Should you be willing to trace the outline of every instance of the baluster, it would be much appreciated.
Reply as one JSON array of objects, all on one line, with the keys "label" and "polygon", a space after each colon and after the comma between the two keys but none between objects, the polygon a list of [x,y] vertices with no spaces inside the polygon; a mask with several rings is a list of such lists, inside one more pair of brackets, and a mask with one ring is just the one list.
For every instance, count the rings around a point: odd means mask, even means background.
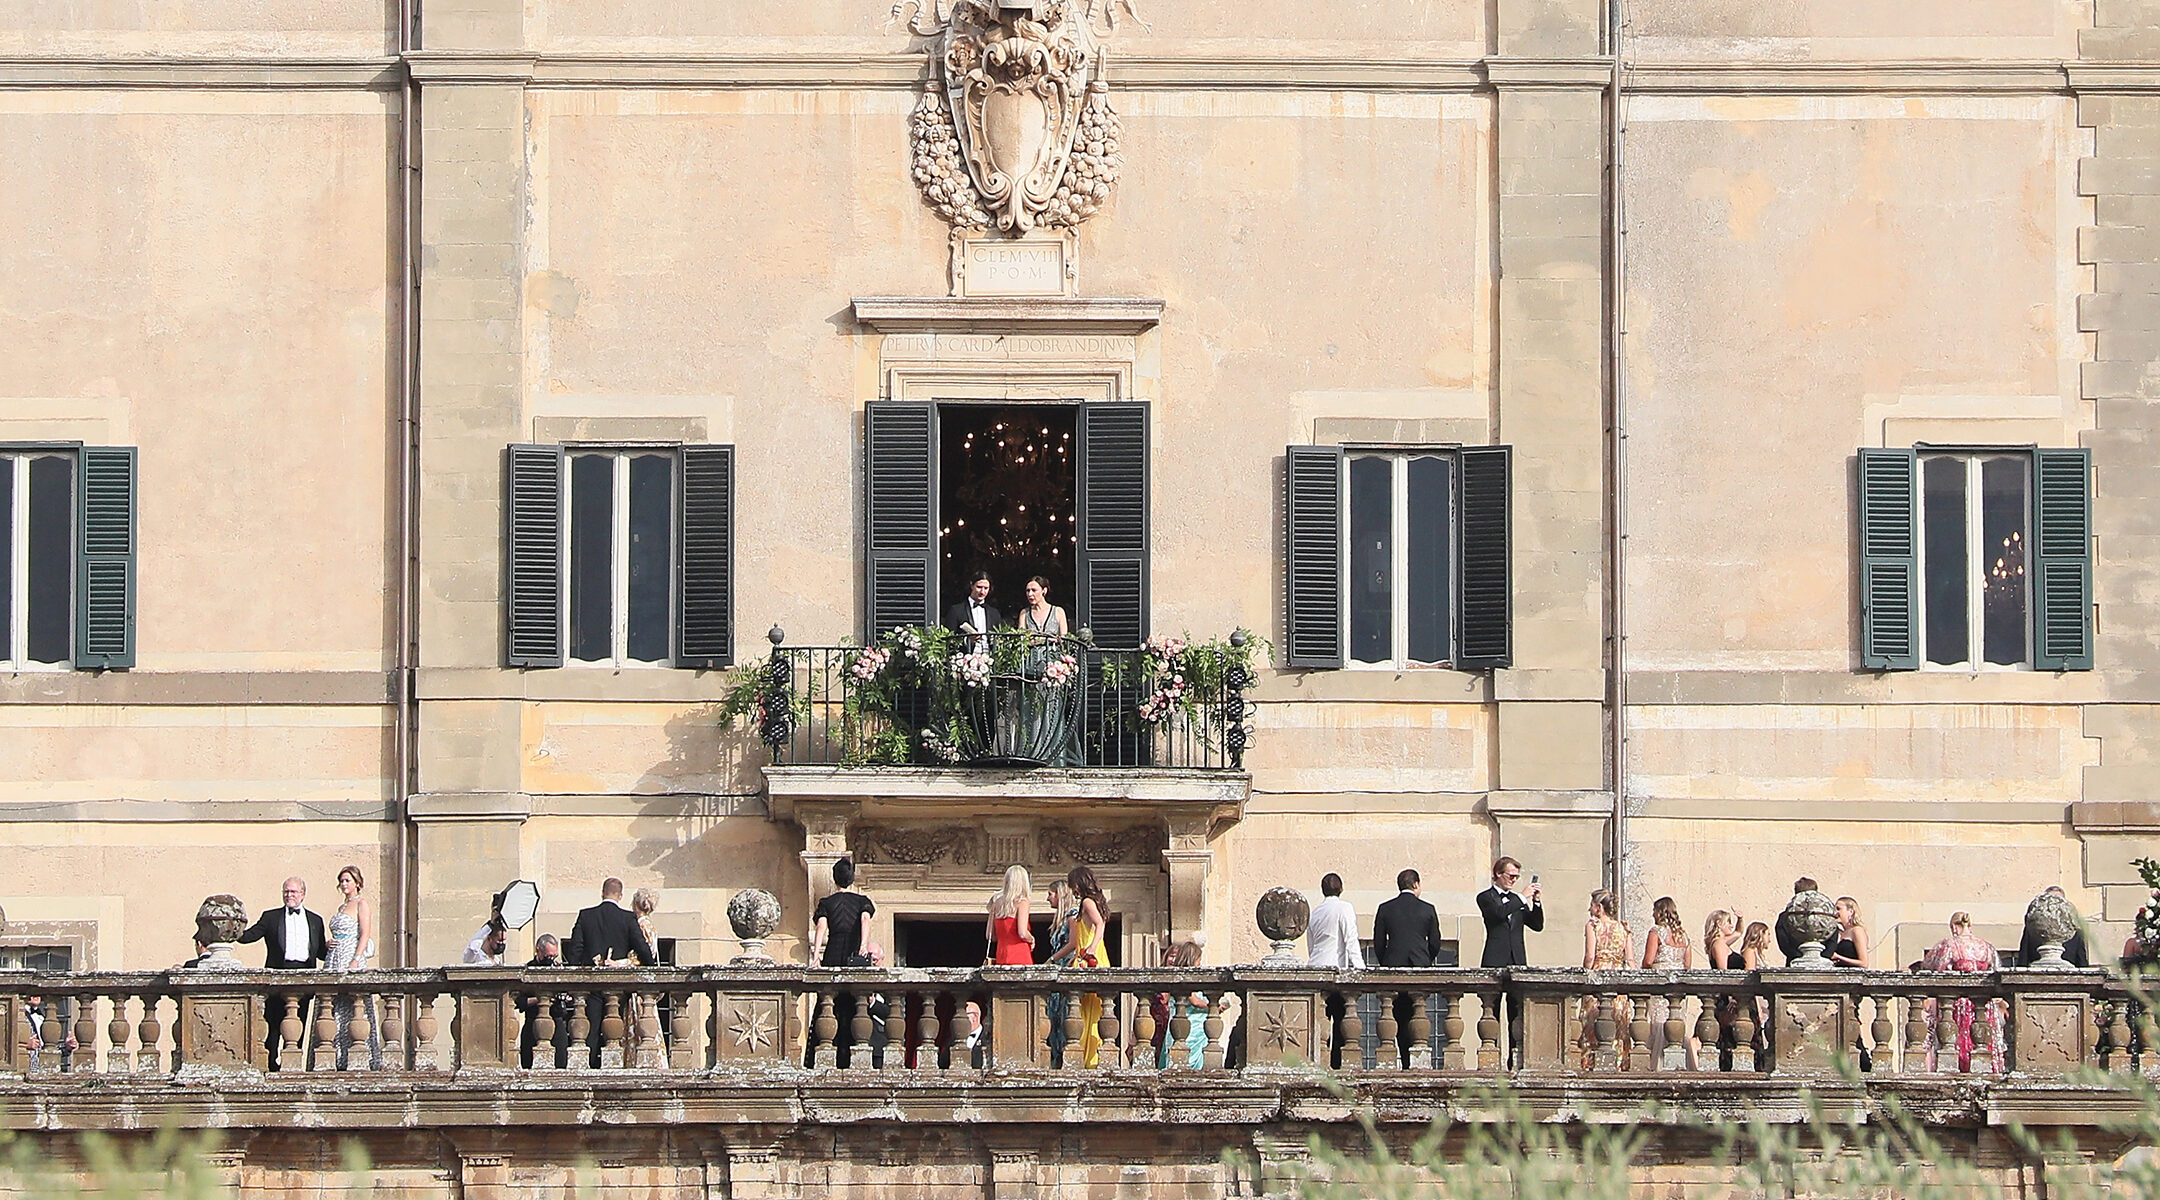
[{"label": "baluster", "polygon": [[[107,1073],[128,1073],[132,1065],[132,1056],[127,1048],[133,1025],[126,1018],[127,994],[120,993],[103,997],[92,997],[85,1009],[85,1016],[90,1018],[91,1039],[78,1039],[85,1047],[94,1047],[98,1029],[94,1019],[97,1005],[101,1003],[110,1005],[110,1016],[104,1027],[106,1045],[103,1054],[103,1071]],[[87,1060],[89,1069],[98,1069],[99,1057],[95,1052]]]},{"label": "baluster", "polygon": [[635,1053],[632,1060],[640,1070],[657,1071],[665,1067],[665,1050],[661,1034],[660,1017],[660,996],[658,992],[639,991],[634,993],[635,1019]]},{"label": "baluster", "polygon": [[1428,992],[1421,991],[1412,995],[1411,1014],[1409,1033],[1410,1040],[1407,1069],[1414,1070],[1429,1070],[1432,1066],[1432,1021],[1429,1009],[1432,995]]},{"label": "baluster", "polygon": [[1115,996],[1096,993],[1100,1007],[1097,1030],[1101,1045],[1098,1060],[1098,1068],[1106,1070],[1116,1067],[1121,1060],[1122,1049],[1119,1044],[1119,1030],[1117,1022],[1117,1012],[1114,1002]]},{"label": "baluster", "polygon": [[1361,1012],[1362,992],[1342,993],[1342,1016],[1338,1025],[1339,1031],[1336,1046],[1343,1069],[1363,1069],[1363,1024]]},{"label": "baluster", "polygon": [[1885,992],[1870,998],[1873,1014],[1870,1030],[1872,1061],[1872,1073],[1886,1075],[1893,1073],[1894,1024],[1892,1017],[1893,997]]},{"label": "baluster", "polygon": [[545,1071],[555,1066],[555,1050],[554,1043],[557,1033],[557,1023],[553,1014],[553,999],[549,995],[530,996],[526,1000],[526,1027],[530,1032],[531,1054],[528,1069]]},{"label": "baluster", "polygon": [[1592,1030],[1591,1043],[1593,1069],[1598,1073],[1610,1073],[1619,1071],[1622,1058],[1621,1047],[1620,1003],[1617,993],[1605,992],[1596,995],[1596,1011],[1591,1026]]},{"label": "baluster", "polygon": [[622,994],[610,991],[604,994],[602,1015],[598,1025],[600,1056],[599,1065],[601,1069],[621,1069],[625,1064],[624,1044],[627,1031],[625,1018],[622,1009]]},{"label": "baluster", "polygon": [[1628,1027],[1628,1050],[1627,1071],[1636,1074],[1648,1074],[1653,1070],[1654,1064],[1648,1043],[1650,1026],[1649,996],[1627,993],[1630,1016]]},{"label": "baluster", "polygon": [[337,1067],[335,998],[330,992],[318,993],[314,1000],[313,1041],[307,1069],[318,1072],[330,1071]]},{"label": "baluster", "polygon": [[2138,1033],[2136,1042],[2140,1052],[2142,1070],[2149,1076],[2160,1072],[2160,1048],[2160,1027],[2156,1024],[2151,1006],[2139,1001],[2133,1010]]},{"label": "baluster", "polygon": [[[943,1023],[938,1014],[939,994],[925,990],[910,997],[902,997],[903,1005],[911,1000],[919,1006],[916,1022],[916,1040],[914,1070],[921,1072],[937,1072],[940,1068],[941,1047],[943,1042]],[[904,1039],[895,1037],[894,1044],[899,1045]],[[956,1012],[956,1024],[960,1022]],[[904,1053],[900,1056],[904,1064]]]},{"label": "baluster", "polygon": [[[1146,1069],[1156,1068],[1154,1043],[1157,1031],[1150,995],[1138,994],[1131,997],[1134,1012],[1133,1029],[1133,1042],[1130,1053],[1129,1065]],[[1166,1043],[1164,1050],[1166,1058],[1172,1048]]]},{"label": "baluster", "polygon": [[1399,1042],[1400,1029],[1396,1013],[1396,995],[1382,995],[1379,1003],[1377,1068],[1389,1070],[1399,1069],[1402,1063]]},{"label": "baluster", "polygon": [[416,996],[411,1034],[413,1067],[416,1071],[436,1072],[442,1069],[443,1062],[438,1041],[439,1023],[437,1013],[437,1003],[441,993],[431,989],[422,989]]},{"label": "baluster", "polygon": [[1751,991],[1738,995],[1739,1007],[1734,1022],[1733,1070],[1737,1072],[1754,1073],[1758,1071],[1756,1041],[1759,1031],[1757,1019],[1757,1000]]},{"label": "baluster", "polygon": [[1718,993],[1705,991],[1699,998],[1699,1009],[1695,1025],[1695,1039],[1699,1045],[1698,1070],[1704,1072],[1717,1072],[1722,1070],[1723,1051],[1719,1043],[1722,1039],[1722,1028],[1717,1019]]},{"label": "baluster", "polygon": [[382,1057],[385,1071],[405,1071],[409,1064],[406,1045],[405,996],[401,994],[387,994],[376,997],[382,1017]]},{"label": "baluster", "polygon": [[837,1047],[838,1025],[835,1013],[836,993],[830,989],[821,989],[817,994],[815,1011],[812,1023],[812,1064],[815,1069],[828,1070],[837,1069]]},{"label": "baluster", "polygon": [[284,1012],[280,1022],[280,1051],[277,1064],[281,1069],[304,1070],[306,1066],[301,1050],[305,1029],[301,1012],[302,998],[296,995],[288,994],[282,997]]},{"label": "baluster", "polygon": [[857,1071],[874,1069],[877,1065],[877,1053],[872,1044],[874,1028],[869,1008],[876,1000],[876,994],[867,992],[854,994],[850,1027],[852,1043],[849,1049],[848,1069]]},{"label": "baluster", "polygon": [[1908,994],[1904,997],[1905,1017],[1902,1074],[1916,1074],[1927,1070],[1927,1057],[1931,1042],[1926,1023],[1926,1002],[1922,996]]},{"label": "baluster", "polygon": [[1227,992],[1219,992],[1208,997],[1210,1001],[1203,1027],[1206,1040],[1203,1052],[1203,1069],[1211,1071],[1223,1069],[1225,1057],[1222,1036],[1224,1025],[1222,1012],[1231,994]]},{"label": "baluster", "polygon": [[1469,992],[1456,992],[1445,995],[1447,1010],[1442,1020],[1443,1040],[1441,1051],[1441,1064],[1443,1069],[1451,1071],[1467,1071],[1471,1065],[1470,1049],[1465,1038],[1471,1025],[1465,1021],[1463,1009],[1476,998],[1480,1006],[1478,1030],[1481,1043],[1483,1039],[1483,998]]},{"label": "baluster", "polygon": [[1186,1049],[1191,1030],[1190,1004],[1185,1000],[1186,993],[1173,993],[1172,1015],[1168,1028],[1165,1047],[1165,1058],[1168,1070],[1181,1071],[1189,1069],[1190,1063]]},{"label": "baluster", "polygon": [[137,1028],[138,1047],[135,1067],[137,1074],[160,1075],[166,1073],[161,1043],[163,1031],[157,1012],[160,997],[154,992],[144,992],[141,997],[142,1011]]},{"label": "baluster", "polygon": [[1664,997],[1666,1012],[1659,1032],[1663,1045],[1661,1059],[1657,1069],[1664,1072],[1680,1072],[1687,1068],[1688,1050],[1686,1025],[1684,1017],[1685,993],[1673,989]]},{"label": "baluster", "polygon": [[688,1072],[696,1069],[696,1024],[692,1019],[691,1006],[695,995],[690,992],[670,992],[668,1066],[671,1071]]},{"label": "baluster", "polygon": [[1959,1071],[1957,1043],[1958,1022],[1955,996],[1945,996],[1937,1000],[1936,1069],[1944,1073],[1955,1073]]},{"label": "baluster", "polygon": [[[973,1055],[967,1041],[970,1031],[967,1008],[968,998],[964,992],[948,993],[952,1004],[952,1017],[946,1025],[943,1047],[944,1052],[943,1069],[951,1072],[973,1068]],[[986,1021],[981,1040],[986,1041],[988,1034]],[[989,1008],[986,1000],[983,1010],[986,1019]]]},{"label": "baluster", "polygon": [[348,1036],[347,1069],[358,1071],[375,1069],[378,1052],[373,1018],[376,1000],[374,993],[355,993],[347,1001],[354,1008],[348,1024]]},{"label": "baluster", "polygon": [[1063,1024],[1065,1039],[1063,1058],[1064,1069],[1076,1071],[1083,1069],[1085,1058],[1082,1047],[1082,1035],[1083,1025],[1081,1005],[1082,998],[1079,992],[1070,992],[1067,996],[1067,1003]]},{"label": "baluster", "polygon": [[1993,1023],[1991,1019],[1992,999],[1983,997],[1972,1001],[1973,1012],[1972,1033],[1974,1048],[1971,1063],[1973,1074],[1985,1076],[1994,1074],[1997,1068],[1997,1057],[2002,1049],[1995,1044]]},{"label": "baluster", "polygon": [[1480,1012],[1476,1027],[1478,1044],[1477,1065],[1480,1072],[1488,1075],[1501,1073],[1506,1060],[1507,1038],[1512,1036],[1512,1031],[1503,1031],[1505,994],[1498,990],[1488,990],[1477,994]]}]

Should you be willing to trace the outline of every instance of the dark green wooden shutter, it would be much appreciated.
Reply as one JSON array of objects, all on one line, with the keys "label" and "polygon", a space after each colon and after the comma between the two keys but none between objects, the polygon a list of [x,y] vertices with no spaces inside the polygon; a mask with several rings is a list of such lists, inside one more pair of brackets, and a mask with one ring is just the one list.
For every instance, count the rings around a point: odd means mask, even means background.
[{"label": "dark green wooden shutter", "polygon": [[1343,451],[1337,446],[1292,446],[1286,447],[1285,554],[1286,637],[1284,663],[1291,668],[1330,669],[1344,666],[1342,618],[1342,493]]},{"label": "dark green wooden shutter", "polygon": [[935,405],[917,402],[875,401],[865,408],[867,562],[866,567],[865,643],[896,626],[925,626],[937,621],[934,609],[938,563],[936,466],[938,449]]},{"label": "dark green wooden shutter", "polygon": [[1149,407],[1144,401],[1083,404],[1080,414],[1080,460],[1078,472],[1079,574],[1075,621],[1091,630],[1097,645],[1110,648],[1138,647],[1148,637]]},{"label": "dark green wooden shutter", "polygon": [[1916,499],[1917,456],[1911,449],[1862,449],[1859,453],[1861,568],[1860,582],[1862,667],[1880,671],[1917,669],[1920,663]]},{"label": "dark green wooden shutter", "polygon": [[75,667],[83,669],[128,668],[134,666],[137,556],[136,447],[84,447],[79,453],[77,478],[78,552],[76,579]]},{"label": "dark green wooden shutter", "polygon": [[1467,447],[1460,451],[1459,641],[1454,666],[1465,671],[1504,668],[1512,664],[1511,499],[1512,446]]},{"label": "dark green wooden shutter", "polygon": [[505,602],[506,664],[515,667],[558,667],[563,666],[561,536],[563,449],[558,445],[518,445],[508,447],[506,471]]},{"label": "dark green wooden shutter", "polygon": [[677,667],[696,669],[717,669],[733,665],[733,550],[735,453],[732,445],[691,445],[681,448],[680,495],[681,535],[678,539]]},{"label": "dark green wooden shutter", "polygon": [[2090,534],[2090,452],[2085,449],[2039,449],[2035,451],[2034,524],[2037,553],[2034,557],[2034,666],[2045,670],[2090,670],[2093,666],[2092,603],[2092,564]]}]

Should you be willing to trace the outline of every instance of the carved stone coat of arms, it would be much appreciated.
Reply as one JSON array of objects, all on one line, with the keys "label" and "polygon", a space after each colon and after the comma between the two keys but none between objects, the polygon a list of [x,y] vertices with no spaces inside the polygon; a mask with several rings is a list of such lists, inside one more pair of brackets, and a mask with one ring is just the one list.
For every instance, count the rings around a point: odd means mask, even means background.
[{"label": "carved stone coat of arms", "polygon": [[1107,199],[1118,175],[1120,126],[1102,76],[1103,52],[1098,20],[1113,28],[1117,12],[1131,13],[1129,0],[950,0],[904,0],[893,9],[896,20],[910,10],[909,30],[935,40],[934,72],[912,117],[913,176],[930,204],[956,228],[990,228],[1021,235],[1039,226],[1071,227],[1089,218]]}]

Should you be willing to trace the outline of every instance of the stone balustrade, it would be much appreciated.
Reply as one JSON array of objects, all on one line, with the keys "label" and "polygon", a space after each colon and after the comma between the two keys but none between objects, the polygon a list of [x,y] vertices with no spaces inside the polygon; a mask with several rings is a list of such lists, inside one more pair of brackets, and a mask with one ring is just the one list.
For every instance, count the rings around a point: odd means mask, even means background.
[{"label": "stone balustrade", "polygon": [[[1316,970],[1278,968],[850,970],[780,967],[649,970],[466,968],[345,972],[0,973],[0,1076],[56,1083],[87,1076],[280,1082],[298,1075],[622,1077],[623,1072],[747,1081],[782,1076],[799,1088],[823,1075],[1192,1072],[1246,1074],[1319,1064],[1352,1075],[1478,1078],[1830,1075],[1850,1053],[1873,1079],[1966,1075],[2059,1078],[2086,1068],[2160,1074],[2150,1019],[2123,982],[2098,971],[2013,971],[1976,975],[1844,971]],[[1083,1062],[1084,1013],[1097,1012],[1095,1065]],[[1958,1014],[1973,1013],[1970,1056],[1957,1051]],[[337,1063],[341,1011],[351,1050]],[[980,1005],[982,1029],[971,1038],[969,1003]],[[1158,994],[1185,1001],[1157,1009]]]}]

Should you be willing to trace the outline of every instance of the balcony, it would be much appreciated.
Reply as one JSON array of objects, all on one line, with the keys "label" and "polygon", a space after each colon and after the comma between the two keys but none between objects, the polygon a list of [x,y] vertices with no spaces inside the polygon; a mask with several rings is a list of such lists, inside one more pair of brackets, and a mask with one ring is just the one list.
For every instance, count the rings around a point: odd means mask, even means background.
[{"label": "balcony", "polygon": [[[380,1169],[438,1170],[449,1145],[473,1195],[518,1195],[508,1170],[568,1170],[585,1158],[729,1180],[728,1196],[814,1195],[843,1168],[864,1186],[915,1195],[934,1171],[960,1194],[1024,1194],[1058,1179],[1114,1182],[1136,1162],[1172,1172],[1218,1169],[1222,1154],[1300,1153],[1309,1134],[1355,1143],[1362,1112],[1408,1138],[1433,1119],[1500,1120],[1485,1091],[1502,1085],[1539,1114],[1618,1118],[1648,1100],[1779,1123],[1807,1122],[1825,1103],[1869,1121],[1890,1096],[1929,1125],[1983,1136],[2013,1122],[2076,1130],[2103,1159],[2120,1152],[2099,1127],[2139,1105],[2105,1079],[2160,1073],[2153,1028],[2122,983],[2096,971],[1940,975],[1867,972],[1318,971],[1298,968],[829,970],[783,965],[656,970],[463,968],[346,973],[234,971],[0,976],[0,1123],[39,1139],[85,1130],[212,1129],[258,1170],[330,1171],[324,1137],[356,1141]],[[1082,1061],[1083,1014],[1100,1011],[1096,1064]],[[1980,1014],[1965,1056],[1952,1018],[1961,1010]],[[1720,1005],[1734,1015],[1728,1055],[1718,1054]],[[340,1070],[336,1045],[342,999],[351,1049]],[[1510,1053],[1510,1002],[1523,1013],[1519,1055]],[[1683,1129],[1662,1153],[1700,1154]],[[1690,1069],[1683,1046],[1692,1031],[1707,1049]],[[1864,1074],[1839,1061],[1863,1045],[1870,1056]],[[51,1035],[31,1050],[32,1006]],[[1409,996],[1409,1021],[1397,1025],[1395,996]],[[1118,1128],[1146,1128],[1146,1139],[1120,1141]],[[283,1070],[267,1070],[273,1038]],[[1163,1021],[1155,997],[1176,997]]]},{"label": "balcony", "polygon": [[1172,638],[1129,649],[1100,647],[1082,639],[1013,631],[960,635],[935,628],[895,629],[872,646],[784,646],[784,633],[775,627],[771,656],[728,707],[752,718],[774,766],[923,767],[1014,770],[1047,767],[1240,772],[1251,735],[1246,691],[1253,686],[1252,642],[1241,630],[1219,643],[1188,645]]}]

